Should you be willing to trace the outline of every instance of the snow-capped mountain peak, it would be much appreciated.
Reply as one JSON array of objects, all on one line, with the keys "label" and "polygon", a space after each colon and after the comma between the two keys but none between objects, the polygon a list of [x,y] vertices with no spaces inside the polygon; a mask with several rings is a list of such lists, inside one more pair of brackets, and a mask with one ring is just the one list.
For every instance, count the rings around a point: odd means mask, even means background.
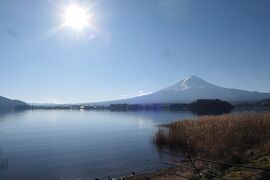
[{"label": "snow-capped mountain peak", "polygon": [[174,90],[176,91],[181,90],[185,90],[191,88],[209,88],[218,87],[198,77],[193,75],[194,76],[190,76],[182,80],[178,83],[177,83],[174,85],[164,89],[165,90]]},{"label": "snow-capped mountain peak", "polygon": [[145,95],[132,98],[114,101],[106,102],[112,104],[119,104],[123,103],[132,104],[136,104],[159,103],[190,103],[199,99],[219,99],[235,103],[244,102],[253,102],[265,99],[270,97],[270,93],[251,92],[246,90],[232,89],[223,87],[212,84],[196,76],[190,76],[173,85],[150,94]]}]

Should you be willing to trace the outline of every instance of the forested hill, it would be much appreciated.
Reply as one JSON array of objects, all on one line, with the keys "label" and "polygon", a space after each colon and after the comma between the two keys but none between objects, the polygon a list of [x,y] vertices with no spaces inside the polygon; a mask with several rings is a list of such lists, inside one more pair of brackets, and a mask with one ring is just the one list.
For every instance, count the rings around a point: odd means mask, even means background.
[{"label": "forested hill", "polygon": [[30,109],[31,107],[30,105],[22,101],[18,100],[14,100],[10,99],[0,96],[0,110],[21,110]]}]

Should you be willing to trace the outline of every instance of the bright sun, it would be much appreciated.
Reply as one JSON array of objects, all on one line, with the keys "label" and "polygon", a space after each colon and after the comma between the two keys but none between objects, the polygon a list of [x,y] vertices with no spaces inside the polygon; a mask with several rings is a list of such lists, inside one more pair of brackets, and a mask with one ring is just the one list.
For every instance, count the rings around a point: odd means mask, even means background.
[{"label": "bright sun", "polygon": [[64,21],[65,26],[68,26],[76,30],[81,31],[81,30],[89,25],[89,16],[86,9],[75,4],[71,4],[73,5],[68,6],[65,11],[64,14]]}]

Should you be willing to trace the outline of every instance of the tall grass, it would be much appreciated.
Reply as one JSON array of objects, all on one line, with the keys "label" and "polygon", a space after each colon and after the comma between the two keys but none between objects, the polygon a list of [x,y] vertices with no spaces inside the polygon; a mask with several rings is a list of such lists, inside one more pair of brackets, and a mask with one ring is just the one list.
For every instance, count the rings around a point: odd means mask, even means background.
[{"label": "tall grass", "polygon": [[265,112],[263,113],[245,113],[232,115],[206,116],[200,117],[190,120],[181,121],[160,127],[155,136],[154,141],[159,148],[169,147],[170,148],[181,148],[187,151],[189,151],[208,158],[223,159],[231,160],[235,157],[239,157],[246,150],[253,147],[264,144],[270,144],[270,112]]}]

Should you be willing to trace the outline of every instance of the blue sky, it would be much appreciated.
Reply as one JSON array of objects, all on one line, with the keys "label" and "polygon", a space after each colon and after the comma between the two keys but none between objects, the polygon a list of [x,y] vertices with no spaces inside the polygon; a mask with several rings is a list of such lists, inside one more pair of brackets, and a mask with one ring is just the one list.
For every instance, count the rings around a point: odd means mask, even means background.
[{"label": "blue sky", "polygon": [[88,102],[117,99],[155,91],[177,82],[190,75],[196,75],[212,83],[223,86],[257,91],[270,92],[270,0],[206,0],[202,1],[190,0],[89,0],[76,1],[82,6],[87,6],[94,23],[94,28],[87,28],[76,32],[69,27],[57,28],[64,21],[60,14],[64,3],[69,4],[68,0],[63,1],[43,0],[1,0],[0,5],[0,95],[32,102],[48,102],[65,103]]}]

